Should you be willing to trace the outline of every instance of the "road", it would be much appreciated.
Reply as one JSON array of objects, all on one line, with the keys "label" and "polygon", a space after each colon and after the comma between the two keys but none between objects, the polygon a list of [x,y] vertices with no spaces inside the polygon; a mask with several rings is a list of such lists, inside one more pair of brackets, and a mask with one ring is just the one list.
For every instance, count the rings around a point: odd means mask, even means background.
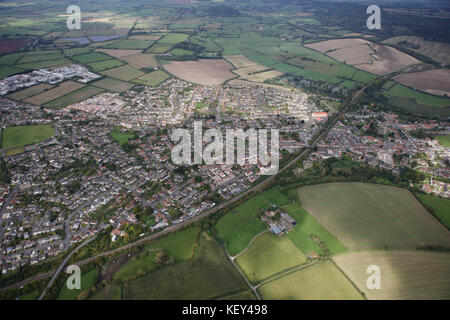
[{"label": "road", "polygon": [[[107,252],[99,254],[90,258],[84,259],[76,264],[81,265],[91,262],[98,258],[113,254],[125,250],[138,246],[172,232],[180,229],[199,220],[217,212],[240,200],[250,194],[256,191],[273,181],[280,174],[284,172],[309,152],[310,152],[311,148],[306,148],[295,158],[289,162],[275,174],[270,176],[265,180],[241,193],[217,206],[206,211],[183,222],[176,225],[172,225],[161,231],[141,239],[137,241]],[[355,100],[367,87],[367,85],[358,91],[337,114],[336,120],[331,122],[310,144],[313,148],[322,138],[336,123],[339,115],[343,113],[351,102]],[[22,285],[29,283],[35,280],[42,279],[43,274],[41,274],[22,281],[20,283]],[[0,288],[0,292],[9,288],[17,287],[20,284],[16,283],[4,288]],[[64,261],[58,269],[62,269],[65,264]]]}]

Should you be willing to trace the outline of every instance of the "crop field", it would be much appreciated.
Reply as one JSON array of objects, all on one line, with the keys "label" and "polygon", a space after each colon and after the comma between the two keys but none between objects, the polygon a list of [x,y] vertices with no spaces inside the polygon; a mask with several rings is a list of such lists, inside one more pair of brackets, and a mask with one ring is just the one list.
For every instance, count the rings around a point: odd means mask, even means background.
[{"label": "crop field", "polygon": [[14,65],[16,66],[23,69],[31,69],[35,70],[44,68],[48,68],[57,67],[70,64],[72,63],[71,61],[65,58],[62,59],[50,60],[49,60],[20,64]]},{"label": "crop field", "polygon": [[444,96],[445,95],[450,96],[450,69],[435,69],[431,70],[419,72],[400,74],[394,77],[394,80],[404,85],[432,94]]},{"label": "crop field", "polygon": [[142,40],[122,40],[124,41],[116,42],[107,46],[105,46],[105,48],[116,49],[145,49],[147,48],[154,43],[154,41]]},{"label": "crop field", "polygon": [[127,81],[137,78],[144,75],[144,73],[139,70],[138,70],[127,65],[126,65],[115,68],[106,70],[107,71],[102,71],[101,74],[114,78]]},{"label": "crop field", "polygon": [[243,68],[251,66],[256,65],[256,63],[248,59],[246,56],[242,55],[226,55],[223,57],[227,60],[237,68]]},{"label": "crop field", "polygon": [[207,235],[202,235],[200,242],[200,246],[197,254],[193,260],[177,263],[173,265],[164,267],[142,278],[125,283],[123,287],[123,295],[124,299],[131,300],[137,299],[154,300],[166,299],[170,300],[201,299],[212,299],[229,295],[233,292],[245,291],[246,287],[238,272],[229,261],[219,244]]},{"label": "crop field", "polygon": [[158,65],[154,58],[154,55],[150,54],[136,54],[134,55],[128,55],[120,58],[120,60],[124,61],[129,65],[137,69],[152,67],[157,69]]},{"label": "crop field", "polygon": [[189,36],[188,34],[178,33],[170,33],[158,40],[159,45],[160,44],[170,44],[174,45],[187,40]]},{"label": "crop field", "polygon": [[26,88],[8,95],[7,97],[14,100],[20,101],[29,97],[50,89],[55,87],[51,85],[46,83],[41,83],[30,87]]},{"label": "crop field", "polygon": [[94,72],[97,72],[116,67],[123,65],[124,63],[118,60],[114,59],[109,59],[111,60],[105,60],[92,63],[88,64],[89,67],[93,69]]},{"label": "crop field", "polygon": [[419,202],[408,190],[390,186],[362,183],[329,183],[299,188],[299,195],[302,205],[315,219],[333,234],[346,246],[352,250],[377,249],[386,248],[403,249],[407,248],[413,249],[427,245],[450,247],[450,234]]},{"label": "crop field", "polygon": [[177,77],[186,81],[204,85],[215,85],[220,84],[227,80],[237,77],[230,70],[234,67],[224,59],[200,59],[197,61],[174,61],[169,64],[164,65],[164,68],[170,73]]},{"label": "crop field", "polygon": [[232,255],[235,255],[241,252],[250,242],[253,237],[265,229],[264,224],[256,218],[260,210],[265,210],[272,206],[272,205],[281,206],[288,203],[289,199],[276,188],[273,188],[253,197],[220,218],[215,226],[217,230],[217,236],[226,244],[228,252]]},{"label": "crop field", "polygon": [[80,293],[85,290],[87,290],[93,285],[94,285],[97,279],[99,272],[98,268],[94,268],[86,272],[82,273],[81,280],[81,289],[79,290],[69,290],[66,285],[63,286],[58,295],[57,300],[75,300]]},{"label": "crop field", "polygon": [[134,55],[138,54],[142,52],[142,50],[127,50],[111,49],[107,49],[101,48],[103,49],[97,49],[96,51],[107,54],[108,55],[117,58],[126,57],[124,56]]},{"label": "crop field", "polygon": [[156,41],[160,39],[162,37],[159,35],[133,35],[135,36],[131,36],[130,39],[135,40],[147,40]]},{"label": "crop field", "polygon": [[25,53],[13,53],[11,54],[0,56],[0,65],[7,65],[11,66],[15,64],[24,54]]},{"label": "crop field", "polygon": [[33,104],[38,105],[42,105],[48,102],[56,99],[69,93],[77,90],[81,88],[85,87],[85,85],[78,82],[73,81],[69,80],[61,83],[56,87],[43,92],[25,99],[24,102]]},{"label": "crop field", "polygon": [[13,39],[1,39],[0,42],[0,54],[12,52],[17,50],[26,45],[29,41],[29,39],[20,38],[17,38]]},{"label": "crop field", "polygon": [[434,213],[444,225],[450,228],[450,210],[449,212],[450,204],[450,199],[442,198],[431,194],[415,193],[415,194],[424,205],[427,208],[431,208],[434,212]]},{"label": "crop field", "polygon": [[279,300],[359,300],[363,299],[362,295],[336,266],[330,261],[325,261],[304,268],[274,280],[271,280],[259,287],[258,290],[263,299],[272,300],[274,299]]},{"label": "crop field", "polygon": [[129,90],[132,86],[133,88],[133,84],[126,82],[110,78],[104,78],[95,82],[91,83],[91,85],[111,91],[120,93]]},{"label": "crop field", "polygon": [[397,84],[390,89],[386,94],[390,96],[402,98],[409,98],[414,100],[421,104],[429,106],[434,106],[439,107],[450,106],[450,100],[442,97],[438,97],[423,93],[414,90],[404,86]]},{"label": "crop field", "polygon": [[249,281],[255,283],[281,271],[304,263],[307,261],[306,257],[287,237],[278,238],[273,233],[265,232],[256,238],[249,248],[235,260],[246,275]]},{"label": "crop field", "polygon": [[156,86],[168,79],[170,78],[170,75],[169,75],[165,72],[161,70],[157,70],[150,73],[140,77],[132,81],[134,82],[145,85],[150,86]]},{"label": "crop field", "polygon": [[105,60],[109,60],[110,58],[111,57],[107,55],[99,52],[92,52],[88,53],[74,56],[72,58],[82,64],[86,64],[99,61]]},{"label": "crop field", "polygon": [[[358,288],[363,291],[368,299],[398,299],[402,300],[413,299],[443,299],[447,300],[450,299],[450,254],[448,253],[431,252],[418,250],[398,251],[381,251],[374,251],[352,252],[346,253],[332,258],[336,263]],[[369,265],[377,265],[380,269],[380,282],[381,288],[376,290],[368,290],[366,284],[368,276],[367,269]]]},{"label": "crop field", "polygon": [[87,99],[104,91],[104,89],[99,88],[91,86],[87,86],[78,90],[61,97],[57,99],[51,101],[45,104],[48,108],[61,109],[65,107],[79,102]]},{"label": "crop field", "polygon": [[151,47],[145,52],[153,53],[157,54],[164,53],[170,50],[173,46],[172,44],[163,44],[158,42]]},{"label": "crop field", "polygon": [[269,70],[271,71],[267,71],[253,74],[247,76],[246,79],[250,81],[257,82],[263,82],[269,79],[273,79],[283,74],[282,73],[276,70]]},{"label": "crop field", "polygon": [[419,53],[432,59],[438,62],[442,65],[450,65],[450,57],[448,53],[450,50],[450,44],[442,42],[429,41],[425,40],[421,37],[415,36],[396,36],[383,41],[385,43],[398,45]]},{"label": "crop field", "polygon": [[1,132],[1,148],[10,148],[21,147],[32,144],[47,140],[55,134],[54,130],[53,125],[47,124],[41,125],[32,125],[20,126],[8,127]]},{"label": "crop field", "polygon": [[308,47],[327,54],[337,60],[354,66],[360,69],[374,74],[381,75],[387,74],[409,65],[419,63],[417,59],[389,46],[381,45],[362,39],[334,39],[305,45]]}]

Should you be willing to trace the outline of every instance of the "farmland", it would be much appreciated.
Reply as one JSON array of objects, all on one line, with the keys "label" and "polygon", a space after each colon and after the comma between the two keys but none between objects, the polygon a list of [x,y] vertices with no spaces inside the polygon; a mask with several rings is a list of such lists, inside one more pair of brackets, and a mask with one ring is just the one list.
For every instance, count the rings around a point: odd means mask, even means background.
[{"label": "farmland", "polygon": [[432,216],[425,209],[409,191],[395,187],[361,183],[330,183],[321,185],[309,186],[300,188],[299,194],[302,205],[315,219],[339,239],[344,245],[353,250],[384,248],[414,248],[427,245],[450,246],[450,233]]},{"label": "farmland", "polygon": [[72,81],[69,80],[59,84],[57,87],[48,90],[38,94],[30,97],[24,100],[25,102],[37,105],[41,105],[53,100],[84,87],[84,85],[78,82]]},{"label": "farmland", "polygon": [[115,92],[123,92],[133,87],[133,84],[110,78],[104,78],[95,82],[91,83],[91,85],[101,88],[109,90]]},{"label": "farmland", "polygon": [[140,77],[132,81],[134,82],[145,85],[150,86],[156,86],[168,79],[171,77],[168,74],[161,70],[157,70],[150,73]]},{"label": "farmland", "polygon": [[230,212],[221,217],[216,225],[217,234],[220,239],[225,242],[228,251],[231,255],[235,255],[242,251],[248,244],[253,237],[266,228],[259,219],[256,218],[260,210],[265,210],[274,205],[280,206],[288,203],[289,199],[276,188],[273,188],[250,199],[241,205],[235,208]]},{"label": "farmland", "polygon": [[[450,257],[448,253],[431,252],[416,250],[409,250],[407,251],[375,251],[353,252],[343,254],[332,258],[336,263],[358,288],[364,292],[368,299],[450,299],[450,279],[448,275],[450,271]],[[377,290],[368,290],[366,284],[368,275],[366,271],[369,265],[375,265],[379,266],[381,273],[381,289]]]},{"label": "farmland", "polygon": [[154,55],[150,54],[134,54],[132,55],[128,55],[120,58],[120,60],[124,61],[125,62],[132,67],[138,69],[151,67],[154,68],[158,67],[158,66],[154,58]]},{"label": "farmland", "polygon": [[97,72],[116,67],[123,65],[124,63],[118,60],[112,59],[108,60],[105,60],[92,63],[88,64],[88,66],[92,68],[94,72]]},{"label": "farmland", "polygon": [[65,107],[73,104],[87,99],[104,91],[103,89],[91,86],[87,86],[76,91],[70,93],[64,96],[54,100],[45,104],[48,107],[56,109],[61,109]]},{"label": "farmland", "polygon": [[397,84],[390,89],[386,94],[389,96],[396,97],[413,99],[418,103],[429,106],[435,106],[439,107],[450,106],[450,99],[443,98],[430,95],[416,91],[404,86]]},{"label": "farmland", "polygon": [[158,40],[158,43],[163,44],[176,44],[184,41],[188,39],[189,35],[188,34],[176,33],[170,33]]},{"label": "farmland", "polygon": [[359,300],[363,298],[359,292],[338,268],[330,261],[327,261],[312,265],[291,273],[280,278],[276,278],[265,283],[258,289],[263,299],[290,300],[348,300]]},{"label": "farmland", "polygon": [[450,229],[450,212],[448,209],[450,205],[450,200],[436,196],[431,194],[415,193],[415,194],[424,205],[427,208],[431,208],[433,212],[446,227]]},{"label": "farmland", "polygon": [[99,61],[106,60],[110,59],[110,56],[107,55],[99,52],[92,52],[84,54],[73,56],[72,58],[80,63],[85,64],[86,64]]},{"label": "farmland", "polygon": [[47,140],[55,134],[54,129],[52,125],[44,124],[46,125],[36,125],[20,126],[8,127],[2,131],[2,135],[1,148],[8,148],[21,147],[32,144]]},{"label": "farmland", "polygon": [[115,78],[126,81],[137,78],[143,75],[144,75],[144,73],[138,70],[127,65],[126,65],[100,72],[103,74],[110,77]]},{"label": "farmland", "polygon": [[432,94],[444,96],[450,96],[450,69],[435,69],[433,70],[402,74],[395,76],[394,80],[404,85]]},{"label": "farmland", "polygon": [[211,299],[222,296],[228,295],[233,292],[243,291],[246,287],[239,274],[227,259],[225,254],[216,241],[204,234],[201,238],[198,252],[193,260],[177,263],[173,265],[164,267],[142,278],[125,283],[123,287],[123,295],[124,299],[153,299],[157,300],[162,299]]},{"label": "farmland", "polygon": [[64,285],[60,291],[57,299],[60,300],[75,300],[80,293],[81,292],[85,290],[88,290],[90,287],[94,285],[97,279],[99,272],[98,268],[93,268],[87,272],[83,273],[81,277],[81,290],[71,290],[67,288],[68,287]]},{"label": "farmland", "polygon": [[286,237],[278,238],[272,233],[265,232],[258,237],[245,252],[236,259],[236,261],[239,266],[244,272],[249,280],[254,283],[264,279],[274,274],[284,270],[306,262],[306,256],[302,254],[300,250]]},{"label": "farmland", "polygon": [[225,81],[237,77],[229,70],[233,67],[226,60],[220,59],[200,59],[197,61],[175,61],[163,66],[167,71],[177,77],[186,81],[204,85],[214,85],[222,83]]},{"label": "farmland", "polygon": [[50,89],[55,87],[46,83],[41,83],[36,85],[13,93],[8,95],[8,98],[12,98],[11,99],[20,101],[25,99],[31,96],[36,95],[42,92]]}]

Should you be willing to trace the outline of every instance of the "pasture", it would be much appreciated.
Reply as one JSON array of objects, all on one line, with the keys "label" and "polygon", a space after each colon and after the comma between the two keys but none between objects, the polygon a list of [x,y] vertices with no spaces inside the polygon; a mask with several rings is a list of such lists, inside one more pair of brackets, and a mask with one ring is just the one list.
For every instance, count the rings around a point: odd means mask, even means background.
[{"label": "pasture", "polygon": [[407,98],[414,99],[417,103],[429,106],[434,106],[439,107],[450,106],[450,99],[441,97],[438,97],[424,93],[419,92],[404,86],[397,84],[390,89],[386,94],[389,96],[403,98]]},{"label": "pasture", "polygon": [[157,68],[158,66],[157,62],[155,60],[154,55],[150,54],[136,54],[132,55],[128,55],[120,58],[120,60],[124,61],[125,62],[132,67],[136,68],[137,69],[153,67],[151,68]]},{"label": "pasture", "polygon": [[265,232],[257,237],[246,251],[236,259],[236,262],[246,275],[248,280],[253,283],[255,283],[284,270],[306,262],[307,260],[305,255],[286,237],[279,238],[270,232]]},{"label": "pasture", "polygon": [[170,75],[169,75],[165,72],[161,70],[157,70],[152,72],[138,78],[132,81],[134,82],[145,85],[150,86],[156,86],[168,79],[170,78]]},{"label": "pasture", "polygon": [[99,61],[106,60],[110,59],[111,58],[107,55],[99,52],[92,52],[88,53],[74,56],[71,58],[82,64],[86,64]]},{"label": "pasture", "polygon": [[30,125],[20,126],[8,127],[1,132],[1,148],[10,148],[21,147],[32,144],[47,140],[55,134],[53,125],[49,124],[44,124],[40,125]]},{"label": "pasture", "polygon": [[93,85],[93,86],[109,90],[109,91],[118,92],[120,93],[129,90],[134,85],[127,82],[122,81],[110,78],[104,78],[100,80],[99,80],[90,84]]},{"label": "pasture", "polygon": [[390,248],[402,249],[406,248],[413,249],[427,245],[450,247],[450,233],[430,214],[426,210],[408,190],[390,186],[362,183],[329,183],[303,187],[299,189],[299,196],[303,207],[322,225],[338,238],[343,244],[351,250],[356,250]]},{"label": "pasture", "polygon": [[170,33],[158,40],[158,43],[163,44],[170,44],[174,45],[187,40],[189,36],[188,34],[180,33]]},{"label": "pasture", "polygon": [[444,225],[448,228],[450,228],[450,199],[442,198],[433,194],[415,193],[416,197],[423,203],[426,208],[431,208],[434,212],[434,213]]},{"label": "pasture", "polygon": [[253,237],[266,228],[262,222],[256,217],[261,210],[265,210],[273,205],[280,206],[288,203],[290,200],[275,187],[274,187],[251,198],[228,213],[219,219],[216,225],[217,235],[226,245],[228,251],[231,255],[235,255],[241,252],[249,243]]},{"label": "pasture", "polygon": [[118,60],[114,59],[108,59],[110,60],[105,60],[92,63],[88,64],[89,67],[93,69],[94,72],[97,72],[116,67],[123,65],[124,63]]},{"label": "pasture", "polygon": [[[450,300],[450,253],[429,252],[417,250],[410,250],[406,251],[374,251],[352,252],[346,253],[332,258],[336,263],[358,288],[363,291],[368,299],[393,299],[397,300],[422,299],[440,299]],[[376,290],[371,290],[367,289],[366,282],[368,277],[367,268],[371,265],[376,265],[380,267],[381,283],[381,288]]]},{"label": "pasture", "polygon": [[57,300],[75,300],[80,293],[85,290],[87,290],[92,286],[94,285],[97,280],[99,273],[99,272],[98,268],[94,268],[86,272],[82,272],[81,279],[81,289],[79,290],[76,289],[72,290],[68,289],[66,285],[63,285],[61,289],[57,298]]},{"label": "pasture", "polygon": [[15,100],[20,101],[34,95],[36,95],[42,92],[53,88],[54,86],[51,85],[46,83],[42,83],[26,88],[15,92],[6,96],[9,98]]},{"label": "pasture", "polygon": [[144,75],[144,73],[138,70],[127,65],[126,65],[115,68],[106,70],[101,72],[101,74],[114,78],[127,81],[137,78],[143,75]]},{"label": "pasture", "polygon": [[363,299],[362,295],[336,266],[330,261],[324,261],[301,269],[276,279],[268,281],[258,288],[259,293],[263,299],[272,300],[359,300]]},{"label": "pasture", "polygon": [[107,49],[101,48],[103,49],[97,49],[96,51],[103,53],[104,53],[113,57],[117,58],[126,57],[124,56],[134,55],[138,54],[142,52],[142,50],[127,50],[111,49]]},{"label": "pasture", "polygon": [[197,61],[173,61],[169,64],[164,65],[164,68],[170,73],[176,77],[186,81],[203,85],[217,85],[222,83],[227,80],[234,78],[237,76],[230,71],[233,67],[230,63],[222,59],[200,59]]},{"label": "pasture", "polygon": [[214,240],[205,234],[202,235],[197,255],[193,260],[189,261],[180,262],[170,266],[166,266],[142,278],[125,283],[123,287],[123,298],[129,300],[141,299],[150,300],[158,300],[165,299],[169,300],[202,299],[212,299],[228,295],[234,292],[244,291],[246,288],[245,284],[238,272],[229,261],[219,244]]},{"label": "pasture", "polygon": [[9,66],[0,66],[0,79],[2,79],[19,73],[23,73],[25,69],[21,69]]},{"label": "pasture", "polygon": [[450,135],[445,135],[443,136],[437,136],[436,138],[442,146],[446,147],[450,147]]}]

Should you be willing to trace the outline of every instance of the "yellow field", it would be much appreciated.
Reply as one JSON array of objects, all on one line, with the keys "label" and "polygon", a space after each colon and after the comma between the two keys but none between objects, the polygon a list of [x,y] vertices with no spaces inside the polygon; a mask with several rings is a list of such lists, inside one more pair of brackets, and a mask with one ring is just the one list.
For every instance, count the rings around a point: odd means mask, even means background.
[{"label": "yellow field", "polygon": [[[450,299],[450,253],[440,253],[415,250],[408,251],[377,251],[355,252],[346,253],[332,258],[336,263],[361,291],[364,292],[368,299]],[[380,269],[381,289],[368,289],[366,283],[370,274],[366,273],[367,269],[371,265],[377,265]]]}]

